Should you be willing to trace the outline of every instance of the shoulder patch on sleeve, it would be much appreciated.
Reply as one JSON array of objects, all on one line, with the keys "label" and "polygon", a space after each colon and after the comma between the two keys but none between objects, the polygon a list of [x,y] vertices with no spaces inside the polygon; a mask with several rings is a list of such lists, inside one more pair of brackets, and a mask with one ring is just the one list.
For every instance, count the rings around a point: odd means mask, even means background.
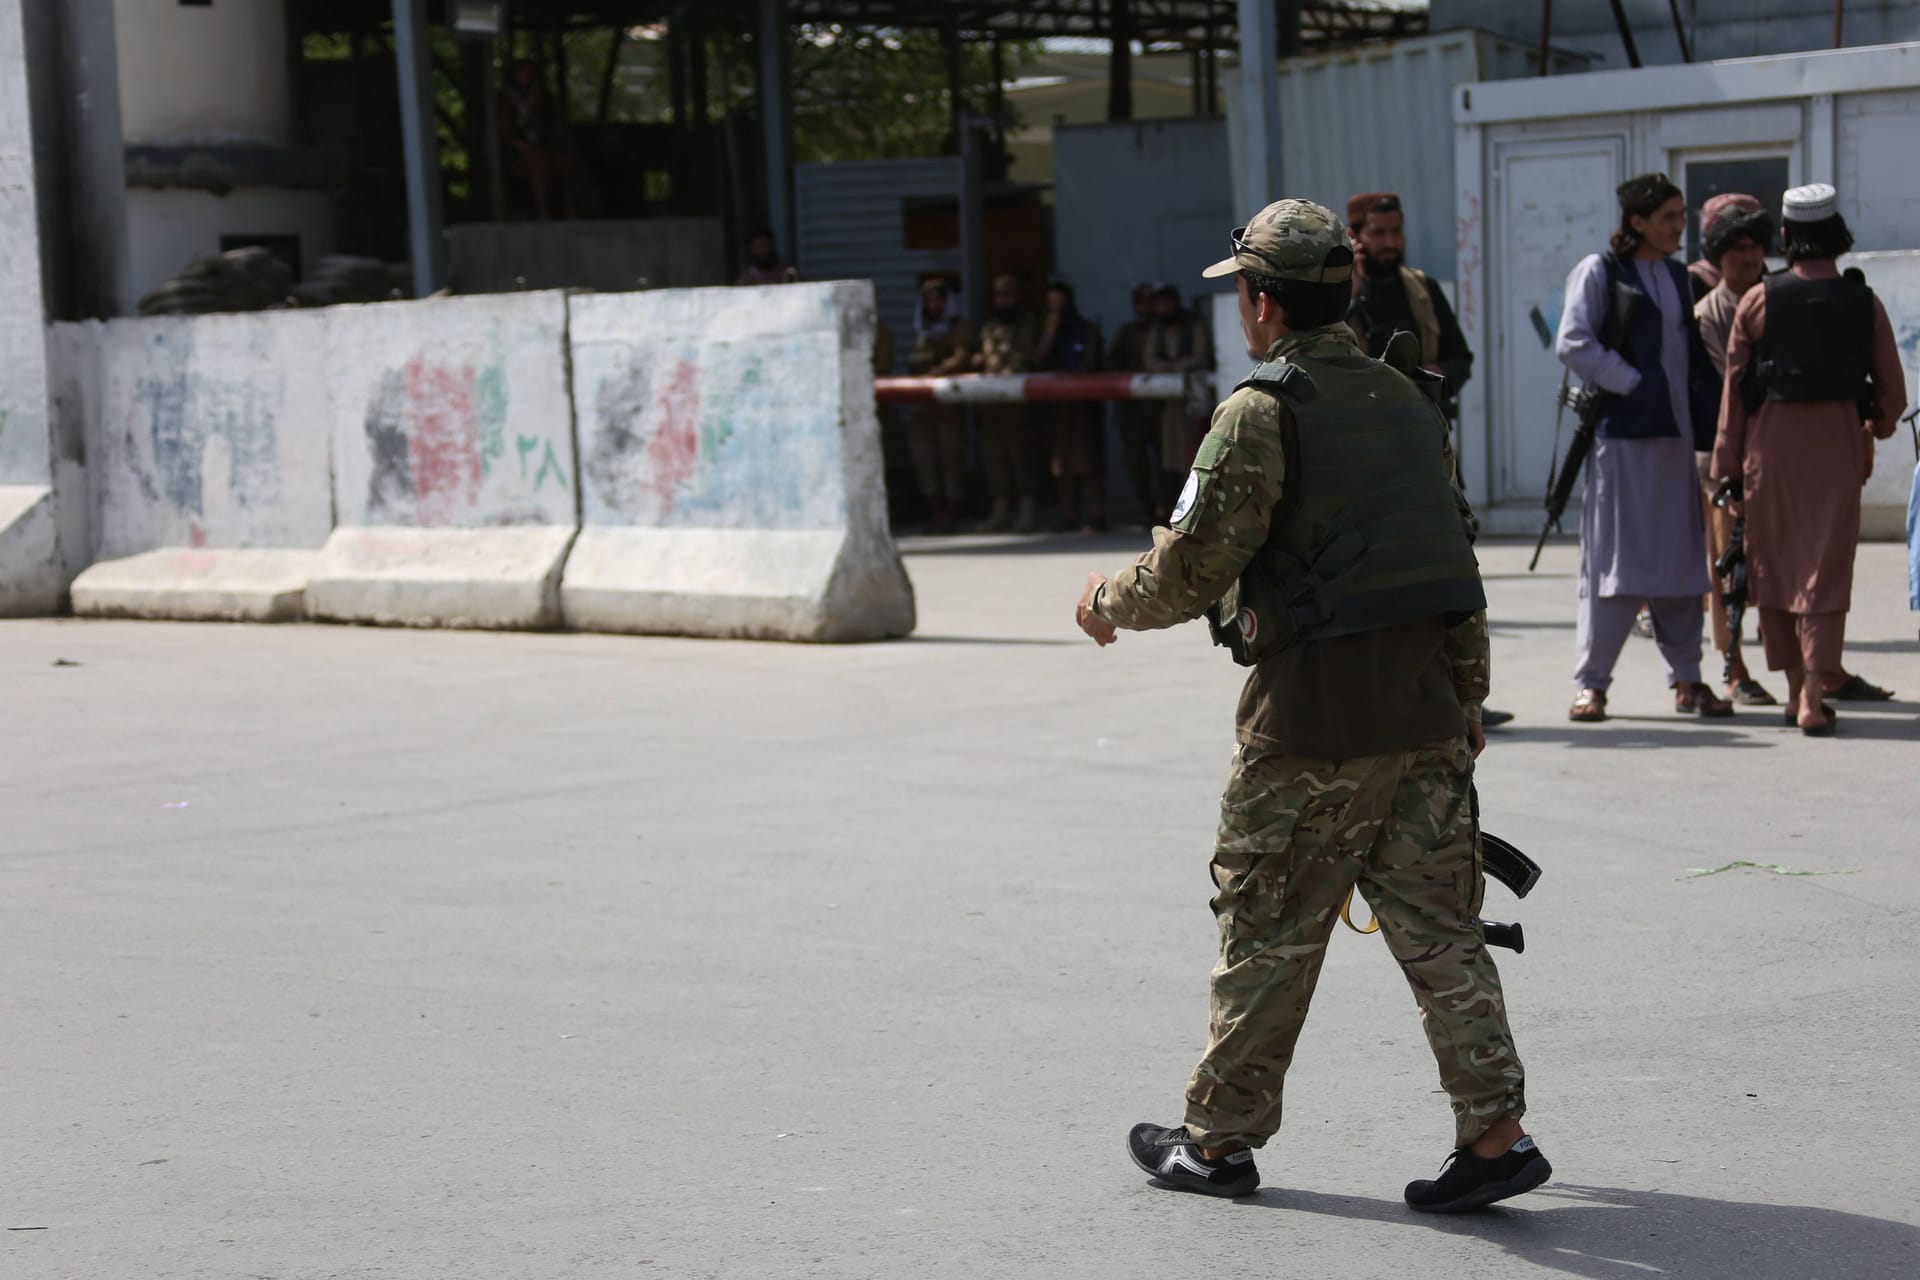
[{"label": "shoulder patch on sleeve", "polygon": [[1195,470],[1209,471],[1216,468],[1230,448],[1230,440],[1224,435],[1210,432],[1202,441],[1197,451],[1193,464]]}]

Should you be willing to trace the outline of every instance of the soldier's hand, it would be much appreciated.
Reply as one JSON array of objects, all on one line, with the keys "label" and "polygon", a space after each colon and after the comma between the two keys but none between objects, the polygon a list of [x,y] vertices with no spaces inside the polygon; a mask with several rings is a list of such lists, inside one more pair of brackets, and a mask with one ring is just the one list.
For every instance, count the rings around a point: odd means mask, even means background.
[{"label": "soldier's hand", "polygon": [[1481,723],[1476,721],[1468,721],[1467,734],[1472,755],[1476,760],[1486,747],[1486,739],[1484,729]]},{"label": "soldier's hand", "polygon": [[1089,574],[1087,583],[1076,609],[1076,621],[1080,628],[1101,647],[1111,644],[1117,639],[1117,628],[1092,612],[1092,605],[1095,595],[1107,579],[1097,572]]}]

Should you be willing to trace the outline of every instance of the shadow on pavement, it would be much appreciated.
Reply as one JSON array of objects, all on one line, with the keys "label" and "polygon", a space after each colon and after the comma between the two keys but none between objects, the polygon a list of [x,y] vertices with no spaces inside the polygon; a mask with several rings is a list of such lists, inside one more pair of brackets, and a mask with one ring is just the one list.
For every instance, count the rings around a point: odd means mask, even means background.
[{"label": "shadow on pavement", "polygon": [[984,646],[1067,646],[1089,642],[1084,639],[982,636],[944,635],[932,635],[916,633],[905,638],[908,643]]},{"label": "shadow on pavement", "polygon": [[1519,620],[1507,618],[1489,618],[1489,625],[1491,633],[1497,636],[1509,631],[1544,630],[1573,630],[1576,626],[1575,620],[1571,618],[1563,620]]},{"label": "shadow on pavement", "polygon": [[1650,1275],[1768,1280],[1827,1280],[1908,1277],[1920,1274],[1920,1226],[1816,1207],[1728,1201],[1634,1189],[1552,1183],[1532,1196],[1473,1215],[1438,1217],[1418,1215],[1398,1202],[1268,1187],[1234,1204],[1404,1225],[1407,1229],[1486,1239],[1533,1266],[1597,1280]]},{"label": "shadow on pavement", "polygon": [[1849,651],[1858,651],[1893,653],[1907,653],[1920,652],[1920,640],[1909,639],[1897,640],[1873,640],[1863,641],[1848,639],[1845,644],[1845,649]]},{"label": "shadow on pavement", "polygon": [[951,537],[908,537],[897,540],[902,554],[906,558],[961,555],[988,556],[1082,553],[1103,561],[1117,554],[1130,559],[1151,546],[1150,537],[1143,532],[1120,532],[1103,534],[1057,534],[1014,535],[1000,534],[959,535]]},{"label": "shadow on pavement", "polygon": [[[1836,708],[1839,713],[1837,738],[1877,741],[1920,741],[1920,719],[1910,714],[1898,717],[1876,717],[1858,710],[1860,704],[1842,703]],[[1871,705],[1886,707],[1891,704],[1880,703]]]},{"label": "shadow on pavement", "polygon": [[[1578,726],[1573,724],[1537,726],[1514,722],[1491,731],[1502,742],[1557,743],[1584,748],[1642,748],[1709,747],[1767,748],[1778,744],[1728,729],[1615,714],[1599,725]],[[1783,741],[1788,737],[1786,729],[1776,723]],[[1649,727],[1656,724],[1673,727]]]}]

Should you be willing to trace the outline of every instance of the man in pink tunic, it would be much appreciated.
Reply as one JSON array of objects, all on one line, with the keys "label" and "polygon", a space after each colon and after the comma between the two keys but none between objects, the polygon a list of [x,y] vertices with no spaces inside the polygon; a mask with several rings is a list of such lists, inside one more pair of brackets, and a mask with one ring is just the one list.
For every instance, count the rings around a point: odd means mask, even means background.
[{"label": "man in pink tunic", "polygon": [[1784,672],[1788,683],[1786,719],[1811,736],[1831,736],[1836,720],[1820,695],[1845,681],[1841,658],[1861,516],[1860,490],[1871,470],[1873,439],[1891,436],[1906,405],[1905,383],[1887,313],[1860,278],[1841,275],[1834,260],[1853,244],[1831,185],[1815,184],[1790,190],[1784,200],[1782,238],[1791,269],[1748,291],[1736,311],[1728,348],[1726,385],[1711,470],[1717,482],[1733,481],[1743,492],[1750,599],[1759,609],[1768,668]]}]

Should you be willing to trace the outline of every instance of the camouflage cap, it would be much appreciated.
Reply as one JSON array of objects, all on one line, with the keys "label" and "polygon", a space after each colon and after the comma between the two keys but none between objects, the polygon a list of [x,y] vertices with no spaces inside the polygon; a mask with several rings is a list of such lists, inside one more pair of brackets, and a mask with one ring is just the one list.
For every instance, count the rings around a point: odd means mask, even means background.
[{"label": "camouflage cap", "polygon": [[1350,280],[1353,257],[1346,229],[1335,211],[1307,200],[1283,199],[1267,206],[1244,227],[1235,229],[1232,236],[1233,255],[1204,270],[1203,277],[1216,278],[1245,271],[1264,276],[1320,283],[1338,283]]}]

